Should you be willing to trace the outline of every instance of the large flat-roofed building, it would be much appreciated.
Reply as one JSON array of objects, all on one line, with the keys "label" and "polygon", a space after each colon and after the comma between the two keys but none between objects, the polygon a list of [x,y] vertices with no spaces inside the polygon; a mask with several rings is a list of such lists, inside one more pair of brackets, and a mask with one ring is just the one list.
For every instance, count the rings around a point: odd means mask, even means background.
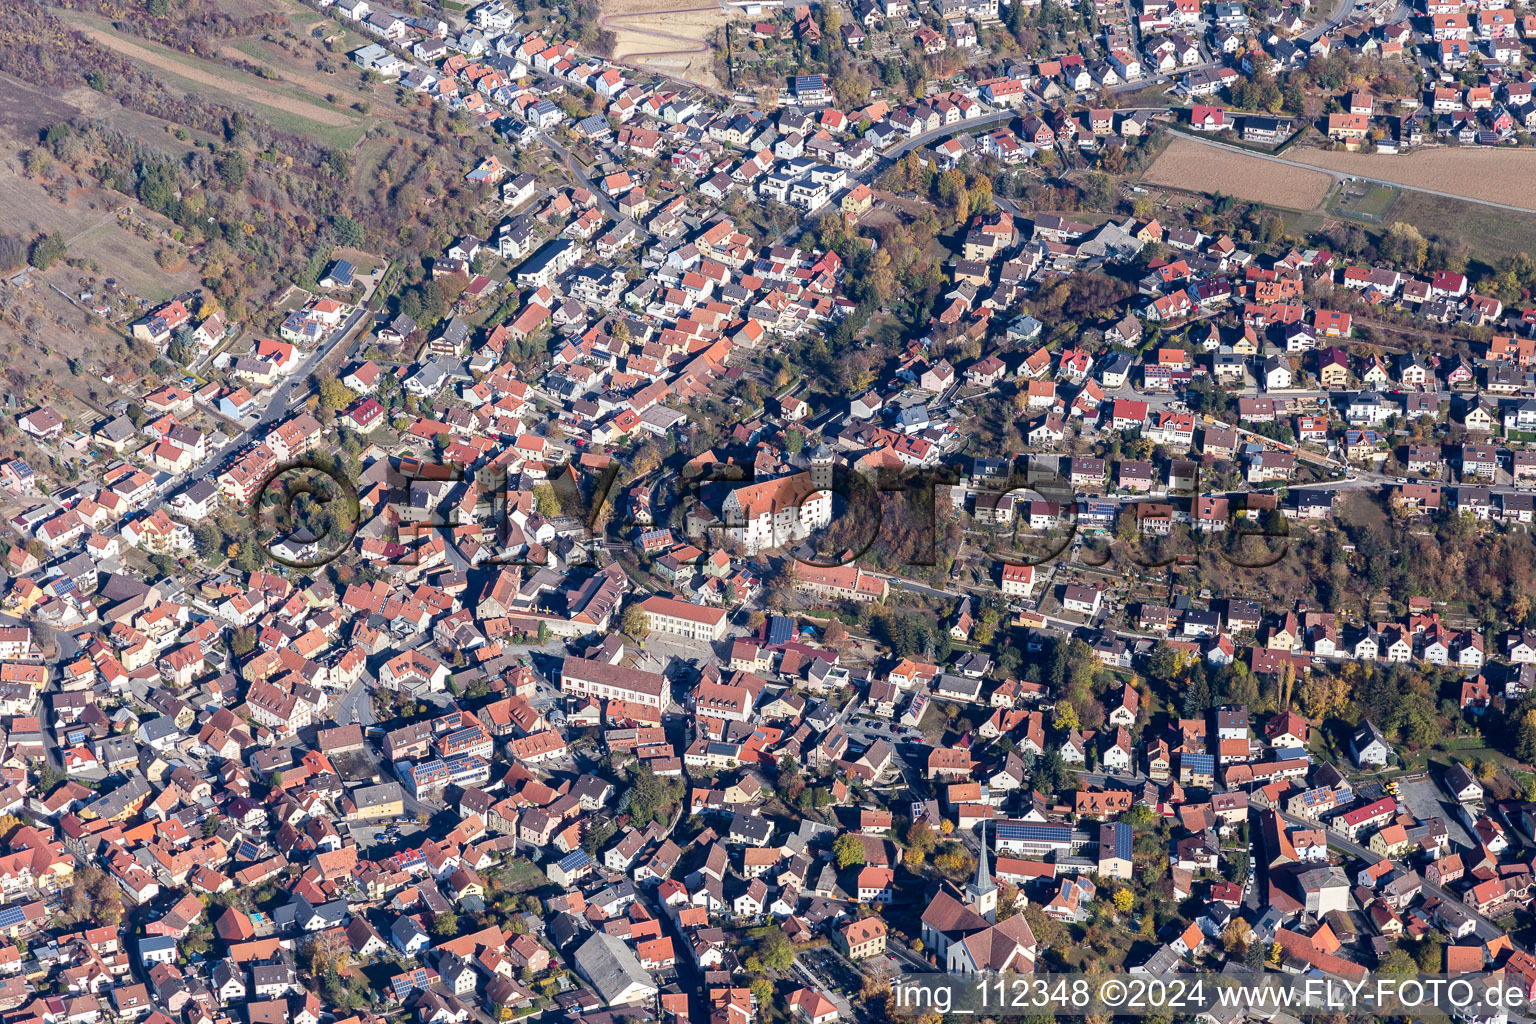
[{"label": "large flat-roofed building", "polygon": [[650,976],[642,967],[634,952],[619,938],[597,931],[577,948],[574,958],[576,969],[591,984],[605,1004],[610,1006],[639,1005],[654,999],[658,991]]},{"label": "large flat-roofed building", "polygon": [[999,853],[1008,855],[1029,854],[1038,855],[1055,852],[1071,852],[1081,845],[1082,840],[1069,825],[1011,821],[1003,821],[996,824],[996,844]]}]

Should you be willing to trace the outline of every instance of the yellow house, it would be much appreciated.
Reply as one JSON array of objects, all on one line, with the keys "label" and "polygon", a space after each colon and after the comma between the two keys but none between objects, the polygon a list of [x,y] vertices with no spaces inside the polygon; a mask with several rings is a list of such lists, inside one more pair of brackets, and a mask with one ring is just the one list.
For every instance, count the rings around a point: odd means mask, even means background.
[{"label": "yellow house", "polygon": [[397,782],[358,788],[342,802],[347,821],[361,821],[385,817],[397,817],[404,813],[403,790]]},{"label": "yellow house", "polygon": [[29,611],[46,597],[46,593],[31,580],[23,577],[15,581],[4,601],[4,607],[9,611],[16,614],[23,614]]},{"label": "yellow house", "polygon": [[844,196],[841,202],[841,208],[844,214],[851,216],[858,216],[872,208],[874,201],[873,191],[867,186],[861,183],[857,185]]},{"label": "yellow house", "polygon": [[1402,825],[1394,823],[1381,829],[1372,836],[1368,845],[1370,850],[1384,857],[1395,857],[1409,849],[1412,843]]},{"label": "yellow house", "polygon": [[124,420],[122,423],[113,418],[94,429],[91,438],[92,442],[109,449],[121,455],[130,444],[140,439],[141,435]]},{"label": "yellow house", "polygon": [[876,917],[871,917],[849,923],[833,932],[833,943],[851,960],[859,960],[883,954],[886,948],[887,929],[883,921]]},{"label": "yellow house", "polygon": [[158,442],[152,446],[152,450],[149,454],[149,461],[158,469],[171,473],[181,473],[191,468],[193,464],[193,456],[191,452],[166,442]]},{"label": "yellow house", "polygon": [[135,642],[119,651],[119,660],[125,670],[131,673],[153,662],[154,650],[147,640],[141,638]]},{"label": "yellow house", "polygon": [[1347,449],[1347,458],[1352,461],[1357,461],[1378,458],[1385,458],[1386,453],[1378,449],[1376,439],[1367,434],[1363,434],[1354,443],[1349,445]]},{"label": "yellow house", "polygon": [[724,795],[727,803],[731,805],[748,805],[755,804],[761,796],[761,787],[754,776],[748,774],[741,780],[726,787]]},{"label": "yellow house", "polygon": [[1348,384],[1351,376],[1347,358],[1341,350],[1334,348],[1321,354],[1319,358],[1318,378],[1322,386],[1326,388],[1344,386]]},{"label": "yellow house", "polygon": [[1235,340],[1232,346],[1232,351],[1236,354],[1246,356],[1258,355],[1259,349],[1257,333],[1250,327],[1246,327],[1241,338]]},{"label": "yellow house", "polygon": [[978,264],[974,261],[961,261],[954,266],[955,284],[969,283],[983,288],[991,281],[986,266]]},{"label": "yellow house", "polygon": [[1272,628],[1267,637],[1265,647],[1270,650],[1289,651],[1295,649],[1298,637],[1298,629],[1293,615],[1288,614],[1280,626]]}]

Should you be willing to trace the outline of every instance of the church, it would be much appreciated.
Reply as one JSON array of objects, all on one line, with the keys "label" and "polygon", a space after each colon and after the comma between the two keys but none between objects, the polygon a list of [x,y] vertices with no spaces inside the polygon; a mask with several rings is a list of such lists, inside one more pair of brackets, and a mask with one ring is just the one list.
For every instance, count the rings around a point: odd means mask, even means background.
[{"label": "church", "polygon": [[986,826],[983,821],[981,851],[974,880],[962,891],[945,881],[921,917],[921,937],[926,948],[931,949],[947,972],[965,974],[989,972],[1032,973],[1038,950],[1035,938],[1022,913],[997,922],[998,887],[989,871]]}]

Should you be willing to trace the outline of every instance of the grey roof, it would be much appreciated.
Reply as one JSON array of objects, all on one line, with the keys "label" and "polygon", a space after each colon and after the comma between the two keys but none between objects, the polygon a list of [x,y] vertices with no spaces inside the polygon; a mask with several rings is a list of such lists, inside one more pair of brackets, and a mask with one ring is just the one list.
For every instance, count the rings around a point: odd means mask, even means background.
[{"label": "grey roof", "polygon": [[1356,731],[1353,738],[1357,748],[1364,748],[1373,742],[1379,742],[1384,745],[1388,745],[1387,738],[1373,722],[1366,720]]},{"label": "grey roof", "polygon": [[468,337],[470,333],[469,325],[458,317],[453,317],[444,328],[440,337],[454,344],[462,344]]},{"label": "grey roof", "polygon": [[115,442],[126,441],[137,432],[131,421],[125,416],[119,416],[98,428],[97,432],[107,439]]},{"label": "grey roof", "polygon": [[948,673],[942,673],[934,687],[935,692],[942,692],[948,694],[957,694],[972,697],[979,697],[982,684],[982,680]]},{"label": "grey roof", "polygon": [[737,812],[732,819],[728,835],[739,835],[755,841],[766,840],[772,833],[773,827],[771,823],[761,817]]},{"label": "grey roof", "polygon": [[351,795],[354,803],[359,809],[369,808],[403,799],[403,790],[399,783],[391,782],[378,785],[363,787],[354,790]]},{"label": "grey roof", "polygon": [[254,986],[259,987],[271,985],[290,985],[296,983],[296,976],[292,968],[285,964],[259,965],[251,969],[252,982]]},{"label": "grey roof", "polygon": [[426,938],[426,933],[414,919],[403,914],[391,926],[391,935],[397,945],[403,947],[407,946],[418,937]]},{"label": "grey roof", "polygon": [[193,482],[181,492],[191,501],[201,503],[216,495],[217,489],[213,482],[204,478]]},{"label": "grey roof", "polygon": [[146,721],[140,726],[139,735],[144,742],[150,743],[167,738],[180,732],[173,719],[165,716],[161,716]]},{"label": "grey roof", "polygon": [[991,668],[991,657],[984,652],[972,651],[965,654],[957,661],[955,667],[960,673],[965,674],[973,672],[983,674]]},{"label": "grey roof", "polygon": [[1299,874],[1297,881],[1304,892],[1316,891],[1326,888],[1348,887],[1348,880],[1341,868],[1329,866],[1314,868]]},{"label": "grey roof", "polygon": [[574,959],[577,969],[597,991],[605,1003],[612,1003],[623,997],[627,989],[638,984],[654,992],[656,987],[634,953],[621,939],[601,932],[594,932],[575,952]]},{"label": "grey roof", "polygon": [[421,366],[413,376],[428,385],[435,385],[444,379],[446,375],[443,369],[435,362],[430,362]]}]

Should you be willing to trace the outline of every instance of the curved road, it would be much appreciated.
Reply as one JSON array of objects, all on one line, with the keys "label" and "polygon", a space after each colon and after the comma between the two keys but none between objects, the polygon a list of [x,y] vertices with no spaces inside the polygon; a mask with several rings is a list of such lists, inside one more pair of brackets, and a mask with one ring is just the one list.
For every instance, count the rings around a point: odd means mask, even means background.
[{"label": "curved road", "polygon": [[[1463,902],[1460,897],[1437,884],[1422,879],[1423,890],[1446,902],[1460,907],[1473,918],[1477,937],[1485,942],[1507,935],[1503,929]],[[1386,858],[1350,839],[1330,825],[1325,825],[1328,844],[1339,848],[1370,866]],[[1311,829],[1318,828],[1319,822],[1278,811],[1281,818],[1289,824]],[[1517,949],[1525,949],[1524,944],[1511,939]]]}]

